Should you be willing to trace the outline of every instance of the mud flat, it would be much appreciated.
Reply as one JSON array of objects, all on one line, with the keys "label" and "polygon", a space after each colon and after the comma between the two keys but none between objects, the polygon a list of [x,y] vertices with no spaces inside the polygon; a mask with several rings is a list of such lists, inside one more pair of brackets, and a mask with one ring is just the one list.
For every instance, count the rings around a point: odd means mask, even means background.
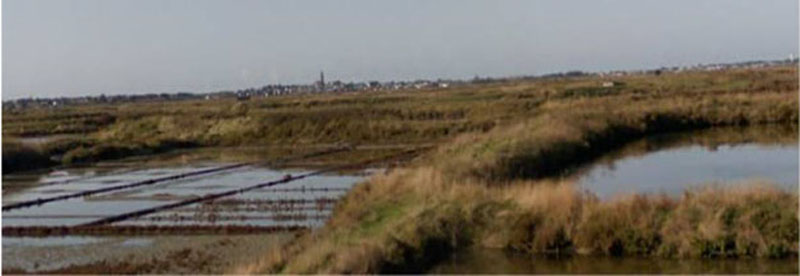
[{"label": "mud flat", "polygon": [[257,261],[257,257],[262,256],[272,249],[292,239],[296,233],[285,232],[281,233],[238,235],[192,235],[188,236],[174,235],[137,237],[115,236],[70,236],[37,238],[33,237],[4,237],[2,250],[3,256],[3,273],[10,273],[154,273],[191,273],[214,274],[229,273],[236,268]]}]

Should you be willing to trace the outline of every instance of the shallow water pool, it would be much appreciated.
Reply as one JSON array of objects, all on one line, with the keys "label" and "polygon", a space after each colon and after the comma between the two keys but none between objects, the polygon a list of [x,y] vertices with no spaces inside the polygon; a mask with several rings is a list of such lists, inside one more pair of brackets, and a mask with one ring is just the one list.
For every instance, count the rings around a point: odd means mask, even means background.
[{"label": "shallow water pool", "polygon": [[654,136],[630,144],[614,152],[602,157],[594,163],[579,169],[575,174],[580,186],[604,199],[622,194],[639,193],[662,193],[673,196],[681,195],[685,190],[704,185],[733,185],[744,182],[755,181],[770,183],[791,191],[796,191],[798,183],[798,150],[796,134],[779,132],[777,137],[765,138],[749,137],[748,133],[756,135],[753,130],[737,129],[717,129],[697,132]]}]

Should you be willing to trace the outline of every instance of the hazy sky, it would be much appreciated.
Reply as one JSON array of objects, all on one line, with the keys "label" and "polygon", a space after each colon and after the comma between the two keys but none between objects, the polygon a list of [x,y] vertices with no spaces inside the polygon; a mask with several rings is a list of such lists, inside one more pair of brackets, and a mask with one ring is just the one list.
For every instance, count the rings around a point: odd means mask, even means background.
[{"label": "hazy sky", "polygon": [[3,98],[69,96],[105,94],[174,92],[181,91],[201,92],[252,87],[275,83],[309,83],[317,79],[320,69],[325,71],[326,79],[347,81],[404,79],[469,78],[476,76],[533,75],[573,69],[586,70],[633,69],[702,63],[785,58],[798,50],[798,0],[626,0],[424,1],[309,1],[97,0],[3,0],[2,5]]}]

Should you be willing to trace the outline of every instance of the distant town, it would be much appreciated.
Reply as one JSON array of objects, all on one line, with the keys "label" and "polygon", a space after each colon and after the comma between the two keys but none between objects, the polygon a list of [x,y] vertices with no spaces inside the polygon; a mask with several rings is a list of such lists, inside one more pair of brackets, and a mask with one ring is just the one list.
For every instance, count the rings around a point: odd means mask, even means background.
[{"label": "distant town", "polygon": [[476,76],[468,80],[442,80],[389,81],[385,82],[374,81],[362,82],[343,82],[338,80],[326,82],[324,76],[324,72],[320,72],[320,79],[310,84],[298,84],[292,85],[272,84],[257,88],[252,88],[201,93],[186,92],[121,95],[108,95],[73,97],[43,98],[25,98],[3,101],[3,110],[31,108],[35,107],[44,108],[56,108],[65,106],[101,103],[122,103],[156,101],[203,100],[221,99],[225,98],[243,100],[260,97],[269,97],[298,94],[321,93],[380,92],[407,90],[441,89],[479,83],[488,83],[515,80],[527,80],[595,76],[605,76],[609,77],[642,74],[653,74],[674,73],[686,71],[712,71],[742,68],[759,68],[773,66],[798,64],[798,58],[791,55],[788,59],[764,61],[766,60],[730,63],[708,64],[700,64],[692,66],[668,67],[646,70],[638,70],[595,72],[573,71],[532,76],[522,76],[497,78]]}]

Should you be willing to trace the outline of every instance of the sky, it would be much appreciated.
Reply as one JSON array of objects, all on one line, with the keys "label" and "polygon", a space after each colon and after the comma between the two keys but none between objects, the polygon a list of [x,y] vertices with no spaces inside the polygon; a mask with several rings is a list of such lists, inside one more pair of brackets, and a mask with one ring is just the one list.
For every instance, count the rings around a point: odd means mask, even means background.
[{"label": "sky", "polygon": [[327,80],[352,81],[434,79],[467,79],[476,76],[506,76],[535,75],[571,70],[597,71],[638,69],[763,59],[783,59],[798,52],[798,0],[506,0],[492,1],[474,0],[398,0],[394,1],[252,0],[3,0],[2,8],[2,98],[47,97],[152,93],[201,92],[258,87],[269,84],[312,83],[324,70]]}]

